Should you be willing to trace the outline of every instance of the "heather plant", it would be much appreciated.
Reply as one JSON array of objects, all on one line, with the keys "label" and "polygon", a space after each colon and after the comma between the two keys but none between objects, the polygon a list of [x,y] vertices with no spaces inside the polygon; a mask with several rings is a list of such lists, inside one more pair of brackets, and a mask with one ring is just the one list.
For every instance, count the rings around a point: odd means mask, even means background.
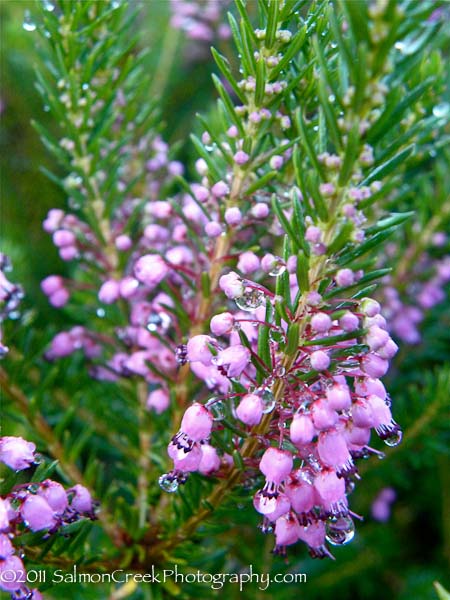
[{"label": "heather plant", "polygon": [[[45,125],[35,112],[32,123],[52,159],[41,169],[65,199],[43,216],[43,227],[60,257],[40,283],[56,325],[44,328],[21,290],[1,273],[4,366],[0,373],[5,402],[6,435],[0,439],[0,460],[6,465],[0,508],[0,586],[14,598],[67,597],[215,597],[223,588],[190,579],[104,579],[96,586],[57,575],[76,568],[90,574],[148,574],[181,565],[186,573],[234,573],[226,585],[231,598],[241,593],[248,565],[261,572],[325,574],[325,584],[308,580],[305,598],[325,597],[327,582],[343,597],[340,562],[356,563],[363,539],[373,549],[364,560],[384,552],[391,514],[408,485],[409,449],[436,427],[436,448],[425,447],[423,461],[442,451],[448,431],[439,419],[446,406],[449,382],[444,310],[450,271],[448,248],[447,138],[449,110],[444,66],[446,47],[445,8],[434,2],[310,2],[291,0],[172,2],[165,27],[186,38],[184,48],[219,41],[221,50],[210,49],[214,65],[209,97],[187,144],[169,143],[162,123],[176,48],[168,42],[160,61],[167,73],[152,70],[156,54],[139,23],[159,10],[154,3],[45,1],[26,11],[23,28],[40,41],[35,84],[52,122]],[[301,593],[296,585],[283,585],[275,594],[288,598]],[[427,337],[438,328],[442,351],[433,353]],[[33,583],[17,574],[40,573]],[[420,367],[409,378],[410,358]],[[356,597],[368,597],[360,581]]]}]

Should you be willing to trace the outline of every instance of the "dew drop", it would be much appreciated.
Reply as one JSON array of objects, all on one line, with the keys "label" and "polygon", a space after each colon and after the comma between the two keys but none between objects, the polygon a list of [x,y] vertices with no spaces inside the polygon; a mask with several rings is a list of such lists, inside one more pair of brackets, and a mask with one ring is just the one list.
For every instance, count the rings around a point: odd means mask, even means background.
[{"label": "dew drop", "polygon": [[336,98],[334,94],[330,94],[332,95],[329,95],[328,100],[330,103],[334,103],[336,99]]},{"label": "dew drop", "polygon": [[169,493],[173,493],[177,491],[179,486],[178,480],[174,475],[170,473],[166,473],[159,477],[158,483],[162,490]]},{"label": "dew drop", "polygon": [[274,257],[274,261],[273,261],[271,269],[268,274],[271,276],[277,277],[283,274],[286,270],[286,263],[279,257]]},{"label": "dew drop", "polygon": [[275,343],[283,343],[285,340],[285,335],[283,329],[280,327],[271,327],[269,331],[269,340]]},{"label": "dew drop", "polygon": [[50,0],[41,0],[42,6],[44,10],[49,12],[53,12],[55,8],[55,4]]},{"label": "dew drop", "polygon": [[68,200],[68,206],[73,210],[78,210],[81,208],[81,204],[79,201],[72,197],[71,196]]},{"label": "dew drop", "polygon": [[83,83],[82,86],[81,85],[83,91],[87,91],[89,88],[89,84],[87,83]]},{"label": "dew drop", "polygon": [[172,321],[169,315],[163,312],[154,313],[150,314],[147,321],[146,328],[151,332],[160,332],[165,333],[170,327]]},{"label": "dew drop", "polygon": [[340,517],[336,519],[330,519],[326,524],[326,540],[331,544],[335,546],[347,544],[353,539],[355,532],[354,523],[350,517]]},{"label": "dew drop", "polygon": [[286,370],[284,366],[278,366],[275,372],[277,377],[284,377],[285,373],[286,375]]},{"label": "dew drop", "polygon": [[402,439],[402,431],[399,429],[394,429],[392,432],[388,433],[386,437],[385,436],[383,440],[386,445],[392,447],[399,445]]},{"label": "dew drop", "polygon": [[208,409],[212,415],[214,421],[222,421],[225,417],[225,406],[222,401],[215,398],[211,398],[205,405]]},{"label": "dew drop", "polygon": [[450,103],[444,102],[443,102],[433,107],[432,111],[434,116],[438,118],[442,118],[448,116],[450,112]]},{"label": "dew drop", "polygon": [[276,402],[275,398],[272,392],[269,388],[261,388],[254,392],[261,398],[263,406],[263,414],[267,414],[273,411],[274,407],[275,409]]},{"label": "dew drop", "polygon": [[106,313],[104,309],[102,308],[98,308],[96,311],[96,315],[100,318],[104,318]]},{"label": "dew drop", "polygon": [[34,21],[32,19],[31,14],[29,10],[26,10],[24,14],[23,27],[24,31],[32,32],[36,30],[36,25]]},{"label": "dew drop", "polygon": [[30,493],[35,494],[39,491],[39,487],[41,487],[37,484],[33,483],[28,486],[27,489]]},{"label": "dew drop", "polygon": [[253,311],[263,304],[265,296],[263,292],[256,289],[252,289],[246,292],[241,296],[235,299],[236,306],[242,310],[249,312]]}]

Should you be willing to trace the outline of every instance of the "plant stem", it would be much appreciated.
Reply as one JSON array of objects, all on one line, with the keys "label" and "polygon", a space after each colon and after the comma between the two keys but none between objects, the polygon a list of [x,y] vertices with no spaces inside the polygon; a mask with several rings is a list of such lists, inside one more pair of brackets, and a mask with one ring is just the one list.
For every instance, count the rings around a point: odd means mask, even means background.
[{"label": "plant stem", "polygon": [[[19,407],[22,413],[46,444],[50,454],[58,461],[62,469],[74,483],[88,487],[85,482],[82,474],[76,465],[66,458],[65,452],[64,448],[54,434],[52,429],[41,414],[32,412],[27,398],[20,388],[10,382],[9,378],[6,372],[0,368],[0,386],[4,391]],[[113,521],[112,517],[102,508],[99,514],[99,519],[105,531],[117,547],[123,546],[124,535]]]},{"label": "plant stem", "polygon": [[140,449],[139,460],[139,472],[137,488],[137,500],[139,515],[139,530],[142,530],[146,525],[148,514],[148,492],[149,482],[148,477],[151,466],[150,456],[151,436],[148,430],[148,420],[146,419],[148,411],[146,406],[147,392],[147,386],[144,380],[137,383],[137,395],[139,403],[138,411],[139,421],[139,445]]}]

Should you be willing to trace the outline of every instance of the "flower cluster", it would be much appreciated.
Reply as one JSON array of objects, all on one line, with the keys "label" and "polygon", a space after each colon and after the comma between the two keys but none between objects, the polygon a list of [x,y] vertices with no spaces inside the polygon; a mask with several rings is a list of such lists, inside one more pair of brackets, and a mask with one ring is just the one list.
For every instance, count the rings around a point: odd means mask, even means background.
[{"label": "flower cluster", "polygon": [[230,37],[230,28],[224,21],[223,16],[226,8],[229,4],[231,0],[170,0],[170,6],[172,13],[170,24],[173,28],[183,31],[189,39],[209,43],[213,41],[217,38],[222,39],[226,39]]},{"label": "flower cluster", "polygon": [[[29,590],[23,582],[25,570],[22,560],[23,554],[18,553],[13,544],[14,537],[26,531],[42,532],[45,539],[59,530],[63,526],[83,518],[95,519],[94,505],[89,492],[84,486],[78,484],[67,490],[58,482],[47,479],[39,483],[23,484],[16,486],[5,496],[0,498],[0,575],[0,588],[11,593],[13,598],[25,598],[37,600],[42,597],[37,590]],[[38,462],[38,458],[35,454],[36,446],[20,437],[6,436],[0,439],[0,461],[15,471],[27,469]]]},{"label": "flower cluster", "polygon": [[8,347],[2,343],[2,324],[5,319],[17,319],[19,315],[18,309],[20,302],[24,296],[23,291],[21,286],[10,282],[5,274],[12,269],[11,263],[8,257],[4,254],[0,252],[0,359],[8,353]]},{"label": "flower cluster", "polygon": [[[192,370],[215,394],[204,405],[196,403],[186,410],[180,429],[169,446],[169,456],[174,460],[174,470],[161,478],[162,488],[173,492],[191,471],[215,474],[221,467],[228,468],[227,455],[221,460],[210,439],[213,428],[220,431],[224,411],[232,415],[249,435],[252,427],[266,424],[261,444],[266,449],[259,463],[259,471],[267,478],[264,487],[255,493],[254,506],[263,517],[262,531],[275,531],[277,553],[299,540],[306,542],[313,557],[329,555],[325,541],[335,545],[345,543],[353,537],[353,524],[347,498],[358,476],[355,461],[378,452],[369,446],[372,428],[387,445],[397,445],[401,439],[401,430],[392,418],[389,398],[380,379],[388,370],[389,361],[398,349],[389,335],[378,302],[369,298],[346,300],[346,309],[340,309],[344,301],[326,302],[318,292],[310,292],[299,318],[306,324],[302,343],[293,361],[287,362],[284,352],[288,322],[278,324],[269,316],[276,313],[266,305],[275,305],[278,299],[261,285],[232,271],[220,278],[220,287],[230,301],[227,312],[218,313],[211,320],[211,335],[196,335],[188,341],[185,354]],[[263,364],[258,352],[258,329],[269,328],[270,364]],[[266,255],[259,263],[276,278],[286,271],[282,260]],[[356,276],[349,268],[336,271],[334,285],[344,285]],[[294,298],[298,292],[296,275],[290,275],[291,294]],[[244,467],[248,474],[255,468],[254,458],[248,458]],[[235,447],[242,449],[244,434],[235,438]],[[257,381],[258,369],[266,374],[262,381]],[[237,382],[242,391],[235,393]]]},{"label": "flower cluster", "polygon": [[[450,258],[447,254],[440,258],[432,258],[429,253],[424,252],[413,263],[409,269],[398,277],[389,276],[385,277],[385,284],[381,291],[385,315],[390,329],[395,337],[408,344],[416,344],[420,342],[421,338],[419,327],[427,311],[443,301],[446,296],[445,287],[450,280]],[[436,232],[433,237],[432,242],[434,247],[439,249],[445,246],[447,242],[447,236],[442,232]],[[394,246],[393,251],[397,253],[398,249]]]}]

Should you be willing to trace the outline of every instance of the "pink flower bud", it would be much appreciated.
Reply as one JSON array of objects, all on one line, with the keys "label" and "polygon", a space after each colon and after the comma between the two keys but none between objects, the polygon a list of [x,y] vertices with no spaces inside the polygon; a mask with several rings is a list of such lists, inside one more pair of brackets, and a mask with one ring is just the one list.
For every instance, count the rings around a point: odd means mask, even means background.
[{"label": "pink flower bud", "polygon": [[293,444],[300,447],[311,442],[316,432],[315,428],[310,415],[300,414],[295,414],[290,427],[290,438]]},{"label": "pink flower bud", "polygon": [[76,243],[76,238],[75,234],[71,231],[66,229],[57,229],[53,234],[53,242],[57,247],[61,248],[67,246],[74,246]]},{"label": "pink flower bud", "polygon": [[234,317],[230,312],[225,312],[214,316],[211,320],[210,325],[211,332],[215,335],[219,336],[230,333],[234,325]]},{"label": "pink flower bud", "polygon": [[327,389],[326,394],[327,400],[329,405],[332,409],[336,411],[347,410],[351,405],[351,398],[350,391],[347,385],[338,383]]},{"label": "pink flower bud", "polygon": [[124,235],[120,235],[116,238],[115,243],[116,248],[120,251],[126,251],[130,250],[132,246],[132,242],[131,238],[127,235],[122,234]]},{"label": "pink flower bud", "polygon": [[237,417],[245,424],[249,426],[254,426],[259,424],[262,418],[263,412],[263,403],[261,397],[256,394],[246,394],[240,402],[236,410]]},{"label": "pink flower bud", "polygon": [[306,228],[305,237],[306,241],[310,242],[314,244],[318,243],[320,242],[322,237],[322,233],[321,229],[315,226],[310,226]]},{"label": "pink flower bud", "polygon": [[342,329],[347,332],[355,331],[359,326],[359,318],[351,312],[347,311],[339,320],[339,324]]},{"label": "pink flower bud", "polygon": [[218,222],[214,221],[209,221],[205,226],[205,232],[208,236],[209,237],[217,237],[221,235],[222,233],[222,227]]},{"label": "pink flower bud", "polygon": [[193,442],[199,442],[208,438],[211,433],[213,421],[213,417],[206,407],[199,403],[194,403],[186,410],[181,421],[180,430],[188,436]]},{"label": "pink flower bud", "polygon": [[[24,575],[26,571],[22,561],[18,556],[15,555],[5,556],[4,560],[0,560],[0,588],[8,592],[14,592],[19,590],[22,588]],[[14,597],[12,593],[10,597]]]},{"label": "pink flower bud", "polygon": [[369,353],[364,356],[361,361],[361,366],[362,370],[370,376],[376,378],[381,377],[386,374],[389,368],[389,364],[388,360],[382,358],[374,354]]},{"label": "pink flower bud", "polygon": [[62,277],[55,275],[50,275],[41,281],[41,288],[44,293],[48,296],[63,288],[63,281]]},{"label": "pink flower bud", "polygon": [[352,464],[352,460],[344,437],[339,432],[332,430],[326,432],[322,432],[319,436],[317,447],[318,454],[321,461],[325,466],[339,469],[348,464]]},{"label": "pink flower bud", "polygon": [[201,447],[202,456],[198,467],[198,471],[204,475],[209,475],[216,471],[220,468],[220,459],[215,448],[209,444],[202,444]]},{"label": "pink flower bud", "polygon": [[325,313],[320,313],[315,314],[311,319],[311,326],[314,331],[320,333],[325,333],[330,329],[332,325],[332,321],[330,317]]},{"label": "pink flower bud", "polygon": [[174,462],[174,469],[186,472],[190,472],[197,471],[200,465],[202,458],[202,453],[201,448],[197,443],[186,453],[184,448],[178,448],[177,445],[171,442],[168,447],[168,455]]},{"label": "pink flower bud", "polygon": [[229,273],[220,277],[219,282],[219,287],[223,290],[225,294],[228,298],[233,299],[242,296],[245,290],[244,285],[241,279],[238,274],[233,271]]},{"label": "pink flower bud", "polygon": [[200,362],[204,365],[207,366],[211,365],[211,360],[213,355],[208,345],[216,345],[215,339],[207,335],[197,335],[190,339],[187,344],[187,359],[191,362]]},{"label": "pink flower bud", "polygon": [[287,477],[290,473],[293,467],[293,458],[290,452],[273,447],[269,447],[262,456],[259,466],[260,471],[264,474],[267,480],[276,484],[281,484]]},{"label": "pink flower bud", "polygon": [[272,156],[269,162],[271,169],[275,170],[279,170],[282,166],[284,162],[284,160],[282,156],[278,155],[273,155],[275,156]]},{"label": "pink flower bud", "polygon": [[377,351],[387,343],[390,337],[387,331],[375,325],[369,327],[368,331],[365,337],[365,342],[369,347],[373,351]]},{"label": "pink flower bud", "polygon": [[29,468],[35,459],[34,454],[36,448],[35,444],[27,441],[20,437],[6,436],[0,438],[0,461],[7,465],[13,470],[17,471]]},{"label": "pink flower bud", "polygon": [[60,308],[66,305],[69,300],[70,296],[69,292],[65,288],[61,288],[53,293],[49,296],[49,300],[50,304],[56,308]]},{"label": "pink flower bud", "polygon": [[64,246],[59,249],[59,255],[62,260],[66,261],[70,261],[78,257],[78,251],[76,247],[77,246]]},{"label": "pink flower bud", "polygon": [[387,395],[386,390],[383,383],[379,379],[375,379],[366,377],[364,379],[355,379],[355,391],[357,395],[362,396],[367,396],[371,394],[377,395],[384,400]]},{"label": "pink flower bud", "polygon": [[60,226],[61,222],[64,217],[64,212],[59,209],[51,209],[48,214],[46,218],[43,222],[43,229],[48,233],[52,233],[56,231]]},{"label": "pink flower bud", "polygon": [[239,208],[237,207],[229,207],[225,212],[224,218],[226,223],[231,226],[236,226],[240,224],[242,220],[242,214]]},{"label": "pink flower bud", "polygon": [[338,417],[336,411],[331,408],[328,403],[325,399],[321,399],[314,402],[311,406],[311,412],[314,425],[316,429],[320,430],[324,430],[328,429],[332,427],[337,423]]},{"label": "pink flower bud", "polygon": [[257,255],[251,251],[247,251],[242,253],[239,258],[237,265],[237,269],[245,275],[250,274],[254,272],[258,269],[260,265],[260,261]]},{"label": "pink flower bud", "polygon": [[152,409],[158,414],[160,414],[168,408],[170,404],[170,398],[167,390],[163,389],[158,389],[153,391],[148,395],[146,403],[147,408]]},{"label": "pink flower bud", "polygon": [[330,365],[331,361],[327,353],[321,350],[317,350],[310,355],[310,360],[311,368],[318,371],[322,371],[327,369]]},{"label": "pink flower bud", "polygon": [[240,344],[232,346],[220,351],[215,358],[215,364],[218,366],[222,366],[226,367],[227,375],[229,377],[238,377],[246,367],[250,361],[250,353],[248,349]]},{"label": "pink flower bud", "polygon": [[292,507],[297,514],[308,513],[314,507],[317,502],[315,488],[309,483],[303,480],[298,481],[294,480],[285,485],[285,492],[289,499]]},{"label": "pink flower bud", "polygon": [[51,343],[51,345],[47,355],[49,359],[59,358],[67,356],[71,354],[75,349],[75,345],[73,340],[69,333],[65,332],[61,332],[56,334]]},{"label": "pink flower bud", "polygon": [[138,259],[134,266],[134,274],[138,280],[152,289],[158,285],[166,276],[169,272],[169,268],[163,259],[159,255],[153,254],[147,254]]},{"label": "pink flower bud", "polygon": [[55,482],[48,479],[41,483],[38,491],[38,495],[42,496],[47,502],[56,515],[62,515],[68,506],[68,501],[66,492],[62,485],[57,482]]},{"label": "pink flower bud", "polygon": [[133,297],[136,293],[139,287],[139,281],[133,277],[129,276],[125,276],[119,283],[119,289],[121,297],[128,299]]},{"label": "pink flower bud", "polygon": [[354,274],[352,270],[347,268],[348,269],[342,269],[337,272],[335,276],[335,280],[338,286],[342,287],[346,287],[352,285],[354,282]]},{"label": "pink flower bud", "polygon": [[252,216],[257,219],[265,219],[268,215],[270,211],[270,210],[267,204],[261,202],[256,204],[252,207],[251,212]]},{"label": "pink flower bud", "polygon": [[382,425],[389,425],[392,420],[392,416],[391,411],[389,407],[383,399],[371,393],[366,399],[372,413],[372,426],[376,428]]},{"label": "pink flower bud", "polygon": [[282,516],[277,519],[274,532],[275,534],[276,545],[281,547],[295,544],[300,539],[301,533],[301,528],[296,517],[291,513]]},{"label": "pink flower bud", "polygon": [[57,523],[54,512],[46,500],[46,499],[38,495],[29,495],[20,508],[20,512],[25,525],[33,531],[38,531],[46,529],[52,529]]},{"label": "pink flower bud", "polygon": [[220,181],[213,185],[211,189],[212,194],[217,198],[221,198],[229,194],[230,191],[228,186],[224,181]]},{"label": "pink flower bud", "polygon": [[239,165],[243,165],[248,162],[249,158],[249,155],[245,152],[241,150],[237,151],[235,154],[233,158],[234,158],[235,163]]},{"label": "pink flower bud", "polygon": [[338,502],[345,498],[345,481],[343,478],[339,478],[334,470],[329,469],[323,471],[317,475],[314,480],[314,486],[321,498],[327,506]]},{"label": "pink flower bud", "polygon": [[369,317],[373,317],[380,313],[381,309],[380,305],[377,301],[370,298],[364,298],[360,304],[360,309],[362,313]]},{"label": "pink flower bud", "polygon": [[117,301],[120,296],[120,286],[118,282],[113,280],[106,280],[102,285],[98,293],[98,297],[100,301],[106,304],[111,304]]},{"label": "pink flower bud", "polygon": [[197,201],[202,203],[207,201],[209,199],[210,193],[208,189],[204,186],[195,183],[191,185],[192,192]]},{"label": "pink flower bud", "polygon": [[74,493],[70,503],[71,508],[75,510],[80,513],[88,513],[88,514],[93,512],[93,505],[91,495],[87,488],[79,484],[77,484],[67,491]]}]

